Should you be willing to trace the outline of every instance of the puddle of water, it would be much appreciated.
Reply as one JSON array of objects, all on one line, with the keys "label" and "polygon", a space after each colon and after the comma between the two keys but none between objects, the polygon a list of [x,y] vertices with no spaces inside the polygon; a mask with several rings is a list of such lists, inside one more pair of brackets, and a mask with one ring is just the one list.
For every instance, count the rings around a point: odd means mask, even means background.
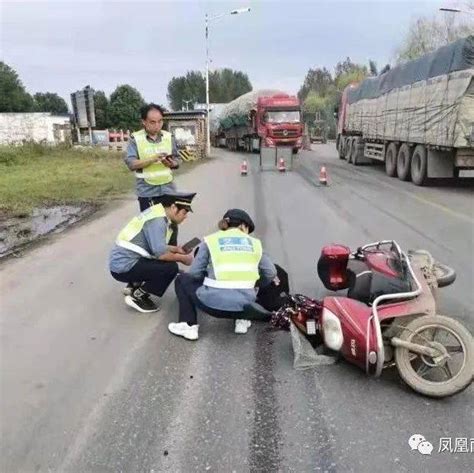
[{"label": "puddle of water", "polygon": [[56,233],[63,230],[68,226],[78,221],[91,212],[91,206],[54,206],[56,207],[40,208],[34,209],[30,216],[22,217],[13,217],[0,221],[0,258],[4,257],[14,252],[15,249],[46,235],[52,233]]}]

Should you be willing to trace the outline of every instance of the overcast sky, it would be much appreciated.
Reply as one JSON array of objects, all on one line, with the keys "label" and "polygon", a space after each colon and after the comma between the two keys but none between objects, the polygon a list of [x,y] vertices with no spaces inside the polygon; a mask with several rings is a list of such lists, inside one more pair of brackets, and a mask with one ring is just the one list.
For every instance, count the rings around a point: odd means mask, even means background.
[{"label": "overcast sky", "polygon": [[29,92],[56,92],[69,102],[69,93],[87,85],[110,94],[119,84],[129,84],[137,88],[146,100],[166,104],[167,84],[172,77],[185,74],[187,70],[205,70],[204,16],[207,11],[212,15],[226,12],[238,7],[251,6],[251,13],[228,16],[211,25],[210,51],[213,68],[229,67],[247,72],[255,89],[262,88],[280,88],[293,93],[297,92],[309,68],[324,66],[333,71],[335,64],[349,55],[353,61],[364,63],[373,58],[380,67],[393,60],[394,52],[406,32],[411,20],[424,15],[431,16],[442,6],[458,4],[456,0],[379,0],[369,1],[347,0],[267,0],[203,1],[199,0],[149,1],[40,1],[0,0],[0,59],[15,69]]}]

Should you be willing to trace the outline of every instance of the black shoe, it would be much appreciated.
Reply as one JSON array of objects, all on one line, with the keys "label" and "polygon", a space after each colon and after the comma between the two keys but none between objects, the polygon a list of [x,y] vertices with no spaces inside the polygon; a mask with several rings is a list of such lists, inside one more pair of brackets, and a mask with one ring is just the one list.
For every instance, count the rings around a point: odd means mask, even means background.
[{"label": "black shoe", "polygon": [[133,291],[137,286],[135,283],[128,283],[126,287],[123,290],[123,295],[128,296],[132,295]]},{"label": "black shoe", "polygon": [[131,295],[125,297],[125,303],[129,306],[142,313],[149,313],[159,311],[160,307],[152,301],[149,294],[145,292],[140,288],[136,288]]}]

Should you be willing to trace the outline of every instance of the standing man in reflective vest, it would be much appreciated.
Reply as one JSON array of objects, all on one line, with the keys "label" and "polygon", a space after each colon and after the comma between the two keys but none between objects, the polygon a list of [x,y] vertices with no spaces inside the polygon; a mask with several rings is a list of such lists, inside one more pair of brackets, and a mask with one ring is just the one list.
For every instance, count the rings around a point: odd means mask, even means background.
[{"label": "standing man in reflective vest", "polygon": [[179,322],[168,324],[169,332],[190,340],[198,340],[197,307],[214,317],[235,319],[235,333],[245,334],[252,323],[248,320],[244,320],[243,306],[256,301],[256,282],[261,288],[269,285],[277,276],[276,268],[270,259],[263,251],[260,240],[249,236],[255,228],[253,221],[247,213],[240,209],[232,209],[227,211],[219,224],[219,231],[206,237],[199,247],[195,259],[188,272],[178,275],[175,281],[175,288],[179,304]]},{"label": "standing man in reflective vest", "polygon": [[170,241],[173,232],[171,226],[181,224],[192,210],[191,203],[196,194],[182,194],[180,195],[166,195],[161,199],[162,203],[153,205],[134,218],[120,231],[110,255],[109,262],[109,267],[112,277],[121,282],[126,282],[130,284],[130,293],[125,296],[125,303],[139,312],[146,313],[158,311],[160,307],[150,299],[150,294],[161,297],[178,273],[178,262],[188,266],[192,263],[193,256],[186,254],[180,246],[173,245]]},{"label": "standing man in reflective vest", "polygon": [[161,106],[151,103],[141,108],[142,129],[133,133],[129,141],[125,161],[129,169],[135,173],[136,181],[136,191],[141,212],[149,207],[152,200],[155,204],[159,202],[163,195],[176,193],[176,188],[173,182],[173,174],[172,169],[178,168],[178,152],[174,138],[169,132],[162,130],[164,111]]}]

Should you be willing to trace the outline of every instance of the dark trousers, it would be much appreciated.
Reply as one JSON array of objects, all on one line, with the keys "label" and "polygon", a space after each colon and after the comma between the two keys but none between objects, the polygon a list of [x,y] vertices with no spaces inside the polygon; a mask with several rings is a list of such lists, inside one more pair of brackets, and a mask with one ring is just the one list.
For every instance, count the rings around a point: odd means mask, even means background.
[{"label": "dark trousers", "polygon": [[127,273],[117,273],[111,272],[112,276],[118,281],[126,283],[144,283],[142,287],[144,291],[155,295],[161,297],[165,292],[178,273],[178,264],[175,262],[168,262],[141,258]]},{"label": "dark trousers", "polygon": [[[158,197],[154,197],[150,198],[146,197],[138,197],[139,206],[140,208],[140,212],[142,212],[148,208],[152,205],[160,204],[163,196]],[[178,224],[171,224],[172,231],[173,231],[172,235],[168,244],[173,246],[177,246],[178,236]]]},{"label": "dark trousers", "polygon": [[185,273],[183,273],[178,275],[175,281],[175,289],[179,305],[179,322],[186,322],[190,325],[194,325],[197,324],[197,307],[212,316],[217,318],[238,319],[245,318],[243,312],[235,312],[218,310],[204,305],[198,298],[196,294],[197,289],[202,286],[202,280],[198,280]]}]

